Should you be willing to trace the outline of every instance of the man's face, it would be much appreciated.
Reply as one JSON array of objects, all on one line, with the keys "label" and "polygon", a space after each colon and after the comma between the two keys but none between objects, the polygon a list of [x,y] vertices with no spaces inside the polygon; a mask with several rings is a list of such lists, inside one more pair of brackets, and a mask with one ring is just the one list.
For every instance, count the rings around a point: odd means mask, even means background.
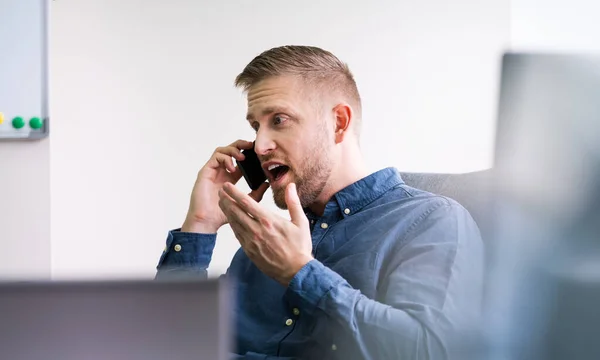
[{"label": "man's face", "polygon": [[332,167],[333,124],[328,111],[323,111],[315,93],[311,93],[310,87],[301,80],[294,77],[283,76],[265,79],[248,90],[248,120],[256,132],[255,149],[270,183],[276,205],[282,209],[287,209],[285,198],[285,187],[292,182],[296,184],[300,200],[303,207],[310,205],[318,198],[328,181]]}]

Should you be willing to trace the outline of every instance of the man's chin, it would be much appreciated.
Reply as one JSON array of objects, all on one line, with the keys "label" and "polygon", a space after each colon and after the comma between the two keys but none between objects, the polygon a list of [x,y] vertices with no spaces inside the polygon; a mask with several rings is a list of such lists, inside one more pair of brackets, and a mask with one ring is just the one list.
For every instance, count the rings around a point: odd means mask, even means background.
[{"label": "man's chin", "polygon": [[[285,187],[281,187],[281,188],[272,189],[273,198],[275,205],[279,208],[283,210],[288,210],[288,208],[287,204],[285,200]],[[300,199],[301,205],[303,208],[308,206],[310,201],[305,198],[302,194],[303,193],[299,193],[298,195]]]},{"label": "man's chin", "polygon": [[290,179],[283,179],[284,181],[277,182],[276,185],[271,185],[271,190],[273,194],[273,198],[275,203],[277,207],[283,210],[287,210],[288,208],[287,204],[285,200],[285,193],[287,187],[291,181]]},{"label": "man's chin", "polygon": [[285,199],[285,188],[277,188],[279,189],[274,189],[272,190],[274,203],[279,208],[283,210],[287,210],[288,208]]}]

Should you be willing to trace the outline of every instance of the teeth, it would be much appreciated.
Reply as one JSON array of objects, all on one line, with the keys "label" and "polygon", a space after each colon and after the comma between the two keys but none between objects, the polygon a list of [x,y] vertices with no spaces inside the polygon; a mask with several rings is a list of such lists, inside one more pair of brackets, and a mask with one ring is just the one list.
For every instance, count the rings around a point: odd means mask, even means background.
[{"label": "teeth", "polygon": [[282,165],[276,164],[272,164],[274,165],[270,165],[268,168],[269,172],[270,171]]}]

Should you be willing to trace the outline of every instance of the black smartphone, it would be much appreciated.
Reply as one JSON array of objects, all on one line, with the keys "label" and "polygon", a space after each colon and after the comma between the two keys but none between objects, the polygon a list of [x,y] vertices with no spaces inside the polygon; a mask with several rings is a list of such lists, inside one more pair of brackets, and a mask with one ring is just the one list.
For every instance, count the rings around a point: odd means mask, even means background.
[{"label": "black smartphone", "polygon": [[259,188],[261,184],[265,182],[267,178],[261,166],[261,164],[253,148],[249,149],[241,150],[245,157],[244,161],[237,161],[238,166],[240,169],[246,181],[251,189],[255,190]]}]

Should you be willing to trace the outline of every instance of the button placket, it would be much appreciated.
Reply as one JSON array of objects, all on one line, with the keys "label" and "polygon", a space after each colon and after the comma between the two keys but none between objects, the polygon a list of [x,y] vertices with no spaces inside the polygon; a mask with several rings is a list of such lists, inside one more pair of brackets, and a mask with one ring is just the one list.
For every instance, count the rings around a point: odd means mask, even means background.
[{"label": "button placket", "polygon": [[317,257],[318,249],[322,242],[325,236],[325,235],[330,229],[332,225],[326,221],[328,219],[321,219],[323,220],[320,224],[316,223],[320,226],[314,228],[316,229],[315,230],[312,235],[313,241],[313,255],[316,259]]}]

